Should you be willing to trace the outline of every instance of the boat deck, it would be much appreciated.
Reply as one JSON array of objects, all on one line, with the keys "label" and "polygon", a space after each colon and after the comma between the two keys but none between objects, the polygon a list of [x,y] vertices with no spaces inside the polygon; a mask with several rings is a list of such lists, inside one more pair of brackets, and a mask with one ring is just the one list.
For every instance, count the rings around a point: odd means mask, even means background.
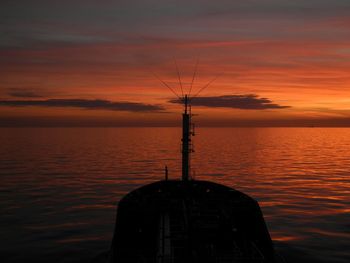
[{"label": "boat deck", "polygon": [[142,187],[127,194],[119,203],[115,233],[112,248],[112,261],[117,263],[132,262],[172,263],[179,262],[216,262],[274,262],[274,253],[273,246],[258,203],[250,197],[234,189],[208,181],[160,181]]}]

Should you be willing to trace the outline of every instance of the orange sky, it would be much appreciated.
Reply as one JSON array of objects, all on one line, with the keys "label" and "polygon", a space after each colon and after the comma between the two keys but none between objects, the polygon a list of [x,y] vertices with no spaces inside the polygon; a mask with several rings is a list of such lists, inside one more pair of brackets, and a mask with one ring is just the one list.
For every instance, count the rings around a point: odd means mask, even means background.
[{"label": "orange sky", "polygon": [[[0,120],[3,125],[69,125],[73,123],[84,125],[176,125],[179,118],[179,105],[169,102],[174,96],[150,72],[154,72],[180,93],[174,61],[174,56],[179,66],[185,92],[189,89],[196,59],[200,59],[193,91],[197,90],[217,75],[223,73],[210,87],[201,93],[200,97],[210,97],[211,101],[195,107],[194,111],[200,115],[196,119],[204,125],[267,125],[298,126],[311,125],[348,126],[350,122],[350,3],[346,1],[296,1],[292,4],[288,1],[220,1],[215,4],[210,1],[203,1],[199,7],[195,1],[158,1],[142,2],[136,7],[125,1],[118,3],[110,1],[84,1],[77,1],[73,4],[68,1],[53,1],[50,5],[40,0],[18,6],[6,1],[0,5],[0,14],[4,18],[0,38]],[[242,97],[256,105],[252,107],[237,104]],[[231,96],[229,104],[221,105],[223,96]],[[104,101],[102,106],[95,103],[95,99]],[[52,99],[60,100],[58,104],[52,105]],[[74,102],[69,100],[83,100],[83,104]],[[262,102],[261,98],[267,99],[267,106]]]}]

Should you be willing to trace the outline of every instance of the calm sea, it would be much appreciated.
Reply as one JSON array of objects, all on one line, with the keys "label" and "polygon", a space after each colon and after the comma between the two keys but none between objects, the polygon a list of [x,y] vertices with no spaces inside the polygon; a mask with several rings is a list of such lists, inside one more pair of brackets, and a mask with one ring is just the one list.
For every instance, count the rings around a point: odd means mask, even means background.
[{"label": "calm sea", "polygon": [[[176,128],[1,128],[0,136],[0,262],[83,262],[98,261],[104,258],[111,242],[118,201],[126,193],[142,185],[162,179],[164,166],[169,166],[169,178],[180,178],[180,129]],[[215,181],[233,187],[250,195],[259,201],[277,250],[289,262],[350,262],[350,129],[343,128],[200,128],[195,139],[195,153],[193,157],[193,168],[196,178]]]}]

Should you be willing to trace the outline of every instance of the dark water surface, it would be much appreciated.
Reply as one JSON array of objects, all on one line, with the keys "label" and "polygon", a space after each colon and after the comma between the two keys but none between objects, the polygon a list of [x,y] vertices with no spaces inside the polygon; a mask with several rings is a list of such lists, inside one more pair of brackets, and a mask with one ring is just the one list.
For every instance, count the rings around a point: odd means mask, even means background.
[{"label": "dark water surface", "polygon": [[[180,178],[180,129],[176,128],[1,128],[0,133],[0,262],[86,262],[101,256],[108,250],[113,233],[117,202],[124,194],[144,184],[162,179],[164,165],[168,165],[170,178]],[[284,256],[287,262],[350,262],[350,128],[200,128],[195,139],[195,154],[193,158],[193,167],[197,178],[219,182],[245,192],[259,201],[277,250]]]}]

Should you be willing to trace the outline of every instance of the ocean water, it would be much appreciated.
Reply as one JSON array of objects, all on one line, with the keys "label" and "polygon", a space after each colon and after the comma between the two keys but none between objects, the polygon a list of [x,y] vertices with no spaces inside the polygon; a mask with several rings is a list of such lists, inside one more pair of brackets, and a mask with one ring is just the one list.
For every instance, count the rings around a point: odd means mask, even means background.
[{"label": "ocean water", "polygon": [[[118,201],[126,193],[140,186],[164,178],[164,165],[169,166],[169,178],[180,178],[180,144],[181,130],[177,128],[0,128],[0,262],[91,262],[104,260],[111,243]],[[289,262],[350,262],[350,129],[346,128],[199,128],[194,139],[195,149],[192,162],[194,178],[209,180],[228,185],[246,193],[258,200],[262,210],[277,251]]]}]

